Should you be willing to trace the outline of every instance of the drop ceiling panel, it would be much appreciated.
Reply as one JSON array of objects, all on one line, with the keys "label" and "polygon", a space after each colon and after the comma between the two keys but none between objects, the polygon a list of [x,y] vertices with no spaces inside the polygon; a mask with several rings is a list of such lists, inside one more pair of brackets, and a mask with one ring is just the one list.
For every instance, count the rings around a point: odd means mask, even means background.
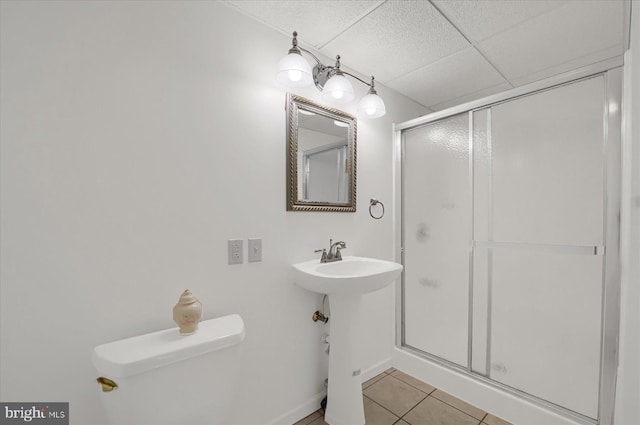
[{"label": "drop ceiling panel", "polygon": [[383,0],[367,0],[337,1],[333,0],[311,1],[291,0],[287,1],[257,0],[228,0],[228,4],[259,21],[290,35],[295,29],[299,34],[298,39],[316,48],[322,46],[357,21],[381,4]]},{"label": "drop ceiling panel", "polygon": [[519,1],[507,0],[480,1],[458,0],[436,0],[432,1],[461,31],[466,36],[473,41],[478,42],[528,20],[561,6],[568,2],[557,0]]},{"label": "drop ceiling panel", "polygon": [[[511,79],[512,84],[517,87],[570,71],[575,70],[590,65],[602,62],[606,62],[611,63],[612,58],[621,57],[620,47],[614,46],[609,48],[584,56],[535,72],[531,72],[521,77]],[[602,68],[602,70],[611,68],[611,64],[606,68]],[[622,63],[622,58],[619,62]]]},{"label": "drop ceiling panel", "polygon": [[385,82],[431,63],[469,46],[465,39],[429,2],[408,0],[404,1],[390,1],[383,4],[324,47],[321,51],[330,57],[340,54],[344,63],[366,75],[375,75],[377,81]]},{"label": "drop ceiling panel", "polygon": [[511,82],[529,80],[532,75],[537,79],[552,75],[558,71],[562,72],[622,54],[622,1],[576,1],[567,3],[561,7],[527,21],[480,43],[479,47],[489,60],[497,66]]},{"label": "drop ceiling panel", "polygon": [[410,92],[413,98],[425,106],[431,107],[451,99],[478,92],[482,90],[500,85],[511,88],[504,78],[472,47],[468,47],[445,58],[389,82],[386,85],[402,93]]}]

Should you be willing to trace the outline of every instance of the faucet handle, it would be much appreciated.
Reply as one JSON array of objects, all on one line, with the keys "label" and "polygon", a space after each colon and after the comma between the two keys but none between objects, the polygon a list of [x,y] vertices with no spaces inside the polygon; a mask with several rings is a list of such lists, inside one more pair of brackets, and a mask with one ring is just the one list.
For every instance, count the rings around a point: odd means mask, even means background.
[{"label": "faucet handle", "polygon": [[342,260],[341,250],[347,248],[346,244],[344,242],[336,247],[336,252],[335,257],[340,260]]},{"label": "faucet handle", "polygon": [[326,262],[327,258],[327,254],[326,249],[319,249],[314,251],[314,253],[317,253],[322,252],[322,255],[320,261],[322,262]]}]

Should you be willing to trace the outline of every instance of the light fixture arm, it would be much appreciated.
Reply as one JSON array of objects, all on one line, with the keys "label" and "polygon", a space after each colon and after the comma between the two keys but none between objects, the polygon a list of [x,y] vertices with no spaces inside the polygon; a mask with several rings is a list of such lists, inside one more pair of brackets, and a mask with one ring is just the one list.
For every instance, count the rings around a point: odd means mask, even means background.
[{"label": "light fixture arm", "polygon": [[358,80],[364,84],[370,87],[370,89],[374,89],[374,76],[371,77],[371,83],[369,83],[366,81],[358,77],[357,76],[345,71],[341,71],[343,74],[348,75]]},{"label": "light fixture arm", "polygon": [[315,60],[316,64],[313,69],[314,82],[317,88],[321,90],[328,79],[332,76],[339,72],[339,73],[347,75],[359,81],[373,89],[373,75],[372,78],[372,82],[370,83],[350,73],[340,69],[340,55],[336,56],[336,66],[325,65],[310,51],[298,45],[297,37],[298,33],[295,30],[293,33],[292,46],[288,53],[299,53],[304,52],[311,56]]},{"label": "light fixture arm", "polygon": [[311,55],[316,62],[316,64],[313,69],[313,75],[315,84],[318,89],[321,90],[328,79],[337,73],[340,73],[351,77],[372,88],[373,88],[373,75],[371,84],[355,75],[340,69],[340,55],[337,56],[336,65],[337,66],[325,65],[312,53],[305,49],[299,47],[300,50]]},{"label": "light fixture arm", "polygon": [[[322,65],[321,61],[311,52],[308,50],[298,46],[297,48],[301,51],[306,53],[313,57],[313,58],[316,62],[318,65]],[[297,44],[297,39],[296,41],[296,46]],[[298,34],[296,33],[295,33],[296,35]]]}]

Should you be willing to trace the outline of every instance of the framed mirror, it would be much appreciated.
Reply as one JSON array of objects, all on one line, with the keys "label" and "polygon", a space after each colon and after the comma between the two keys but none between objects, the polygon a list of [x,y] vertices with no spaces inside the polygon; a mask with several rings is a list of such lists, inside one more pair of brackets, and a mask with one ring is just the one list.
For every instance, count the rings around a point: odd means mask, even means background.
[{"label": "framed mirror", "polygon": [[311,211],[356,212],[356,145],[357,121],[355,117],[339,110],[322,106],[314,102],[288,92],[287,97],[287,211]]}]

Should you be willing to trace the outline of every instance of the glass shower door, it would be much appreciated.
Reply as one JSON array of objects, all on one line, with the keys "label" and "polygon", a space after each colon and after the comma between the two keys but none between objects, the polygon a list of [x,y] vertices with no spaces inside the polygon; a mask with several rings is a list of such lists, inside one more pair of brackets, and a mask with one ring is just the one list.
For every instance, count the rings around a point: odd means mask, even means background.
[{"label": "glass shower door", "polygon": [[[474,133],[487,135],[474,140],[476,178],[475,191],[474,307],[488,309],[485,319],[474,313],[474,319],[487,324],[486,334],[474,335],[474,341],[487,340],[488,352],[473,353],[484,357],[487,366],[481,372],[494,380],[595,419],[597,415],[600,367],[604,237],[604,140],[605,90],[604,77],[599,76],[494,106],[474,117]],[[478,306],[486,298],[488,306]]]},{"label": "glass shower door", "polygon": [[620,77],[620,70],[613,70],[515,97],[500,99],[456,115],[439,114],[401,129],[402,253],[403,262],[401,343],[433,361],[537,403],[584,420],[609,423],[613,410],[616,369],[619,286],[619,261]]},{"label": "glass shower door", "polygon": [[471,228],[471,202],[469,168],[469,114],[460,114],[403,133],[403,198],[404,296],[404,344],[462,366],[467,366],[469,308],[469,243]]}]

